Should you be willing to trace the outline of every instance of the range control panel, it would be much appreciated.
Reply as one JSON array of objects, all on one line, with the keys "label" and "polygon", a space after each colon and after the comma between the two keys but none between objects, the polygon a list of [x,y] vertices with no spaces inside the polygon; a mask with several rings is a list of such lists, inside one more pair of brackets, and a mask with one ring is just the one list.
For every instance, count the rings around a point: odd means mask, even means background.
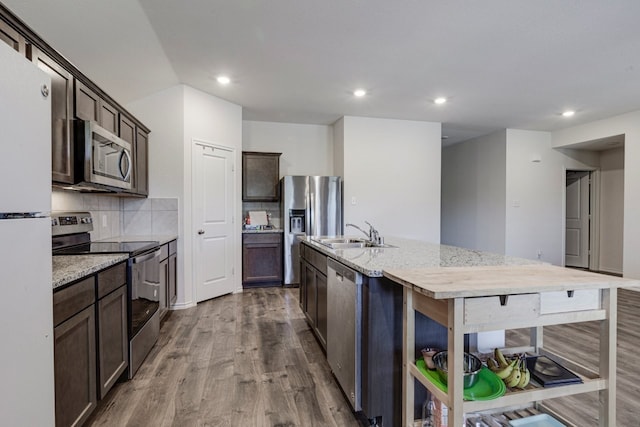
[{"label": "range control panel", "polygon": [[93,230],[93,221],[90,212],[57,212],[55,211],[51,213],[52,232],[52,236],[71,234],[75,233],[88,232]]}]

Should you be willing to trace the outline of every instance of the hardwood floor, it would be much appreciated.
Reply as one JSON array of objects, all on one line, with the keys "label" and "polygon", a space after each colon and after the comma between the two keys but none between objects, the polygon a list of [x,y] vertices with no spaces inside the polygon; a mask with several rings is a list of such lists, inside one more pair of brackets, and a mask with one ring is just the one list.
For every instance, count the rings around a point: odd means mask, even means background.
[{"label": "hardwood floor", "polygon": [[[86,425],[94,426],[283,426],[331,426],[346,427],[359,425],[330,372],[329,367],[299,308],[296,289],[258,288],[202,303],[191,309],[172,312],[162,327],[160,339],[133,380],[117,384]],[[618,290],[618,328],[617,427],[640,427],[640,353],[637,346],[640,341],[640,291]],[[544,327],[544,346],[597,370],[598,326],[594,321],[579,324]],[[579,427],[598,426],[598,393],[590,393],[551,401],[549,406],[575,420]],[[519,345],[529,341],[522,329],[507,333],[507,345]]]},{"label": "hardwood floor", "polygon": [[162,326],[159,341],[147,358],[133,380],[117,384],[86,424],[93,426],[234,426],[329,426],[344,427],[360,425],[338,387],[319,345],[313,336],[298,305],[297,289],[273,288],[258,288],[204,302],[191,309],[172,312]]},{"label": "hardwood floor", "polygon": [[[620,289],[618,293],[617,377],[616,407],[618,427],[640,427],[640,354],[638,346],[640,342],[640,292],[630,290]],[[545,347],[561,355],[577,361],[598,372],[599,326],[595,321],[582,323],[544,327],[544,343]],[[579,395],[548,401],[550,408],[576,421],[576,425],[581,427],[598,426],[598,393],[587,393]],[[521,345],[528,342],[528,330],[515,330],[507,332],[507,345]]]}]

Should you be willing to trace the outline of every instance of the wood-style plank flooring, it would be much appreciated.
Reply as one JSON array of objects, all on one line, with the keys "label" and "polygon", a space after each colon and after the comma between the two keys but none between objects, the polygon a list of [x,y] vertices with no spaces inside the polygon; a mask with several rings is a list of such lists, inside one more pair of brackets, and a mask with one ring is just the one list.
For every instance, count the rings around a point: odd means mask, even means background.
[{"label": "wood-style plank flooring", "polygon": [[[616,399],[617,427],[640,427],[640,292],[630,290],[620,289],[618,293],[617,377]],[[584,322],[575,324],[551,326],[544,327],[543,338],[545,348],[576,361],[593,370],[598,371],[599,343],[599,322]],[[598,426],[598,393],[594,392],[548,401],[550,408],[567,417],[581,427]],[[507,345],[523,345],[528,343],[528,330],[515,330],[507,332]]]},{"label": "wood-style plank flooring", "polygon": [[86,424],[93,426],[214,426],[218,427],[231,426],[329,426],[344,427],[360,426],[335,381],[319,345],[313,336],[298,305],[297,289],[261,288],[210,300],[190,309],[172,312],[162,327],[159,340],[132,381],[117,384]]},{"label": "wood-style plank flooring", "polygon": [[[296,289],[262,288],[205,302],[192,309],[172,312],[163,325],[159,341],[133,380],[117,384],[86,425],[99,426],[330,426],[359,426],[330,372],[329,367],[299,308]],[[618,336],[617,427],[640,427],[640,291],[618,290]],[[596,321],[577,324],[544,327],[545,347],[580,362],[586,366],[597,370],[599,333]],[[597,426],[598,406],[597,392],[550,401],[552,407],[582,427]],[[520,345],[529,340],[523,336],[529,331],[515,330],[507,333],[507,345]]]}]

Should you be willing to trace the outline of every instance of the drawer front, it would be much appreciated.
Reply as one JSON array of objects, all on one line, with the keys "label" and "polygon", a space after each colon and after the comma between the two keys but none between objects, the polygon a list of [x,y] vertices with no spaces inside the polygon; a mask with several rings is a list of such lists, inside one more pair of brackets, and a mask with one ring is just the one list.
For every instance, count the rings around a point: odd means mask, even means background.
[{"label": "drawer front", "polygon": [[53,293],[53,312],[54,326],[58,325],[95,302],[95,277],[92,276]]},{"label": "drawer front", "polygon": [[306,248],[305,253],[305,257],[308,262],[319,271],[326,276],[327,274],[327,256],[315,250],[310,248]]},{"label": "drawer front", "polygon": [[518,294],[516,295],[507,295],[503,306],[500,296],[479,297],[473,298],[466,298],[464,304],[464,320],[465,324],[481,324],[494,323],[512,320],[515,318],[522,320],[535,319],[539,317],[540,311],[540,294]]},{"label": "drawer front", "polygon": [[101,272],[98,275],[98,298],[101,298],[126,283],[126,261]]},{"label": "drawer front", "polygon": [[161,251],[160,255],[160,259],[161,261],[168,258],[169,254],[169,244],[165,244],[160,247],[160,251]]},{"label": "drawer front", "polygon": [[595,310],[601,308],[600,293],[600,289],[591,289],[587,290],[579,290],[573,291],[571,297],[569,292],[565,291],[553,292],[544,292],[540,294],[540,310],[541,314],[559,313],[576,311],[591,310]]},{"label": "drawer front", "polygon": [[169,255],[172,255],[177,253],[177,242],[178,241],[174,240],[170,242],[169,243]]},{"label": "drawer front", "polygon": [[246,244],[277,244],[281,242],[282,235],[279,233],[244,233],[243,236],[243,242]]}]

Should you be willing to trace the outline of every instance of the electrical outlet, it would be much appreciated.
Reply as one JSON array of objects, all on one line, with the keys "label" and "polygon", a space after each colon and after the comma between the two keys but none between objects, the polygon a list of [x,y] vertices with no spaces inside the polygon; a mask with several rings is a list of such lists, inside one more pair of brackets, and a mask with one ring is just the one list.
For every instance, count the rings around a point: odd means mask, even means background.
[{"label": "electrical outlet", "polygon": [[541,249],[538,249],[537,254],[537,259],[540,259],[538,260],[542,259],[542,257],[543,253]]},{"label": "electrical outlet", "polygon": [[357,203],[356,197],[354,196],[352,196],[351,200],[351,204],[354,205],[358,204]]},{"label": "electrical outlet", "polygon": [[102,227],[107,227],[108,225],[107,216],[108,215],[104,214],[102,216]]}]

